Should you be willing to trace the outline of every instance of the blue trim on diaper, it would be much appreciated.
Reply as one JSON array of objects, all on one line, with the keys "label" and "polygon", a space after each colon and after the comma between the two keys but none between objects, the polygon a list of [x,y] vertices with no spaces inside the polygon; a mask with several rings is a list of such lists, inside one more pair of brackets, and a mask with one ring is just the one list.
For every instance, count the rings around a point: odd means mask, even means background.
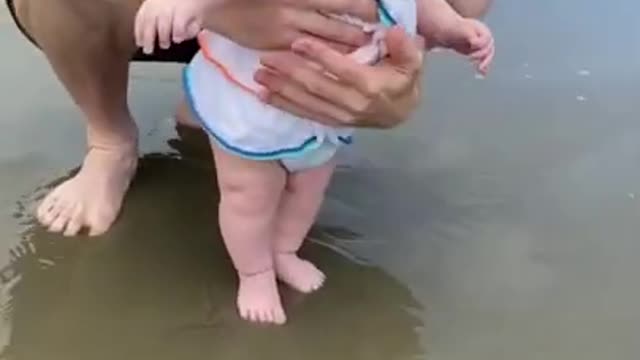
[{"label": "blue trim on diaper", "polygon": [[[281,160],[285,158],[302,155],[317,148],[318,144],[317,136],[312,136],[306,140],[299,146],[291,148],[285,148],[268,152],[255,152],[242,149],[232,145],[227,142],[219,135],[209,127],[203,119],[200,113],[196,109],[193,96],[191,89],[191,83],[190,76],[188,71],[191,65],[187,65],[183,71],[183,86],[188,104],[197,121],[202,125],[213,139],[223,147],[229,151],[249,159],[266,161],[271,160]],[[351,136],[339,137],[339,140],[345,144],[351,144],[353,141]]]},{"label": "blue trim on diaper", "polygon": [[378,10],[378,14],[380,18],[381,23],[385,26],[390,27],[397,25],[397,22],[393,17],[386,7],[384,3],[384,0],[376,0]]}]

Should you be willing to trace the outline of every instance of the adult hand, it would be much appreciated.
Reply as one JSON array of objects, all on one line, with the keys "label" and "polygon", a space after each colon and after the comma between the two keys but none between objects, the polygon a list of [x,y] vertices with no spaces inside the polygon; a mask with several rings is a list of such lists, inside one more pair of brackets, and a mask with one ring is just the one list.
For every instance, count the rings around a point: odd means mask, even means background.
[{"label": "adult hand", "polygon": [[323,40],[328,44],[343,50],[347,48],[357,47],[367,42],[368,37],[360,28],[322,14],[331,13],[350,14],[373,22],[376,17],[375,1],[369,0],[205,0],[212,4],[205,13],[203,26],[221,34],[246,47],[265,50],[289,49],[294,41],[303,37],[312,37],[318,40]]},{"label": "adult hand", "polygon": [[264,101],[284,110],[328,125],[339,126],[385,128],[392,127],[406,120],[417,105],[421,91],[420,87],[423,58],[422,45],[418,46],[400,27],[389,29],[385,39],[389,56],[379,64],[372,66],[359,64],[349,57],[322,43],[308,38],[295,41],[292,48],[298,55],[287,52],[268,53],[261,59],[265,68],[257,71],[254,79],[266,88],[263,94]]}]

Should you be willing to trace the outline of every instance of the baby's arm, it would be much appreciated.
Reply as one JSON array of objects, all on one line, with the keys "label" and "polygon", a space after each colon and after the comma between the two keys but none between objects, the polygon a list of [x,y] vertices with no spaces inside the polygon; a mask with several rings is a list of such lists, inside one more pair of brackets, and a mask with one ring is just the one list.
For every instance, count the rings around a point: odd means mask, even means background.
[{"label": "baby's arm", "polygon": [[162,49],[168,49],[172,43],[178,43],[195,37],[200,31],[202,27],[202,14],[208,6],[212,4],[214,0],[144,0],[141,5],[136,15],[134,28],[136,44],[143,49],[145,53],[149,54],[153,52],[157,40]]},{"label": "baby's arm", "polygon": [[478,20],[463,17],[456,12],[446,0],[417,0],[417,7],[418,33],[425,38],[427,49],[439,46],[451,49],[470,58],[480,73],[486,74],[495,52],[493,35],[488,27]]},{"label": "baby's arm", "polygon": [[462,18],[449,4],[446,0],[417,0],[417,9],[418,33],[427,39],[427,43],[432,42],[441,43],[438,38],[455,26]]},{"label": "baby's arm", "polygon": [[446,0],[455,10],[459,14],[464,17],[474,18],[478,19],[483,17],[487,13],[491,6],[494,0]]}]

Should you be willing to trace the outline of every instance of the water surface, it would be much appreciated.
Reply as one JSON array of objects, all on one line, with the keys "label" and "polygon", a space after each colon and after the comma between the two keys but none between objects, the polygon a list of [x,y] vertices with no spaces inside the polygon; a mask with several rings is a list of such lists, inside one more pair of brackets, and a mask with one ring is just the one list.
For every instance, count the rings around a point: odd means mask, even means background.
[{"label": "water surface", "polygon": [[9,359],[113,359],[117,358],[194,359],[431,359],[436,360],[489,359],[637,359],[640,354],[640,287],[634,278],[640,269],[640,148],[636,82],[640,77],[640,28],[636,18],[640,5],[631,0],[603,1],[498,1],[488,20],[496,33],[499,55],[489,79],[477,79],[463,60],[442,52],[428,57],[425,103],[411,123],[389,132],[361,131],[357,144],[344,158],[306,252],[330,275],[326,289],[312,297],[284,293],[291,323],[280,329],[255,329],[239,321],[233,311],[234,278],[217,231],[215,210],[216,196],[210,159],[198,134],[176,132],[169,117],[179,90],[179,67],[163,65],[134,65],[131,102],[142,129],[143,162],[120,221],[108,235],[97,239],[66,239],[47,233],[35,225],[30,215],[40,195],[75,169],[84,147],[80,117],[42,58],[14,29],[3,9],[0,13],[0,42],[3,46],[0,151],[0,220],[3,316],[0,322],[0,345]]}]

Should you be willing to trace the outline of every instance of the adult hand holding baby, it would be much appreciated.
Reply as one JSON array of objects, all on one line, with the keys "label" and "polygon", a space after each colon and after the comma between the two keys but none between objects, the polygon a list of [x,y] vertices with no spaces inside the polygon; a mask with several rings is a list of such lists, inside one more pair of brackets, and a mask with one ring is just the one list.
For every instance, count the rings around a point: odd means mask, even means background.
[{"label": "adult hand holding baby", "polygon": [[[390,54],[383,62],[374,66],[362,65],[342,53],[365,44],[369,39],[361,28],[322,14],[333,13],[349,14],[367,21],[376,21],[376,6],[373,0],[191,0],[182,3],[171,0],[145,0],[137,14],[135,30],[136,43],[147,53],[153,52],[157,39],[162,49],[194,37],[203,27],[224,35],[244,46],[272,51],[264,57],[264,63],[271,71],[258,71],[255,79],[266,87],[265,100],[276,107],[329,125],[385,128],[399,124],[415,109],[419,96],[423,49],[399,29],[391,30],[386,39]],[[326,76],[327,71],[335,75],[338,79]]]},{"label": "adult hand holding baby", "polygon": [[372,21],[376,18],[375,2],[367,0],[190,0],[186,1],[164,0],[145,0],[138,11],[135,22],[135,32],[136,44],[148,54],[152,53],[157,41],[162,49],[168,49],[172,43],[179,43],[193,38],[204,28],[223,35],[242,45],[250,48],[271,50],[289,48],[292,42],[304,36],[313,36],[335,46],[358,47],[367,41],[366,35],[360,28],[324,15],[333,12],[345,13]]},{"label": "adult hand holding baby", "polygon": [[398,26],[388,31],[385,38],[388,55],[384,60],[374,66],[360,64],[346,54],[341,53],[321,41],[309,38],[295,40],[292,47],[295,53],[285,52],[275,52],[266,54],[261,61],[266,68],[257,71],[255,80],[266,88],[263,94],[264,101],[284,110],[328,125],[337,126],[388,128],[403,122],[417,106],[421,90],[420,84],[423,60],[423,45],[413,39]]}]

